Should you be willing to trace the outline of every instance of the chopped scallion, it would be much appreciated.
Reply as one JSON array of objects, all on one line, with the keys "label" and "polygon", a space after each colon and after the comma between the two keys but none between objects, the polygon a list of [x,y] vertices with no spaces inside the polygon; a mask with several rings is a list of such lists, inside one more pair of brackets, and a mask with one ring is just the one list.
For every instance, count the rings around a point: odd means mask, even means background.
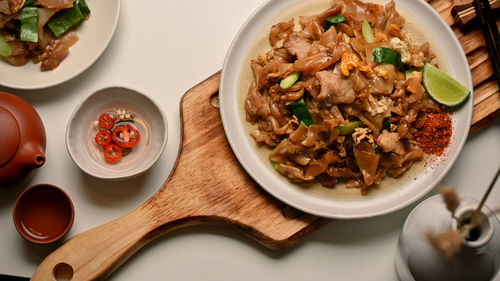
[{"label": "chopped scallion", "polygon": [[344,15],[336,15],[338,16],[334,16],[326,18],[325,22],[326,22],[327,29],[331,26],[335,24],[341,23],[346,21]]},{"label": "chopped scallion", "polygon": [[355,121],[351,121],[347,124],[349,125],[341,126],[337,126],[337,128],[339,131],[339,135],[344,135],[342,136],[350,135],[353,133],[355,128],[359,127],[363,124],[361,121],[357,120]]},{"label": "chopped scallion", "polygon": [[279,163],[277,162],[272,161],[272,166],[274,170],[279,171],[278,168]]},{"label": "chopped scallion", "polygon": [[300,76],[300,72],[293,72],[286,77],[280,81],[280,87],[283,89],[287,89],[291,87],[299,78]]},{"label": "chopped scallion", "polygon": [[346,43],[349,43],[350,42],[350,38],[347,34],[343,33],[343,38]]},{"label": "chopped scallion", "polygon": [[365,18],[362,24],[362,33],[364,38],[367,43],[373,43],[375,38],[374,39],[374,34],[372,29],[369,23]]},{"label": "chopped scallion", "polygon": [[20,37],[21,41],[38,42],[38,8],[33,6],[28,6],[21,9],[20,17],[21,21],[20,32]]},{"label": "chopped scallion", "polygon": [[288,107],[297,118],[298,118],[299,122],[303,122],[306,127],[313,124],[313,121],[308,109],[303,98],[301,98],[288,105]]}]

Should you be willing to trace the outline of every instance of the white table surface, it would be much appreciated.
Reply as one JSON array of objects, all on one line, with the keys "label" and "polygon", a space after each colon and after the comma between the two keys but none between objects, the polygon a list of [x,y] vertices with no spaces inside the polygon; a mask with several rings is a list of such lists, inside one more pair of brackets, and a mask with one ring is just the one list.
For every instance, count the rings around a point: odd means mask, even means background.
[{"label": "white table surface", "polygon": [[[144,1],[123,0],[117,29],[114,38],[100,59],[80,76],[64,84],[46,90],[23,91],[0,88],[17,94],[31,103],[41,115],[48,135],[47,161],[28,185],[47,183],[58,185],[67,191],[75,205],[76,217],[68,238],[128,213],[154,194],[167,177],[175,161],[180,139],[179,101],[183,93],[221,68],[230,43],[245,20],[264,0],[233,1],[229,0],[194,1],[150,0],[146,6]],[[398,234],[407,215],[415,205],[394,213],[376,218],[331,222],[290,249],[279,251],[269,251],[236,231],[214,227],[193,227],[172,232],[147,245],[110,276],[110,280],[282,280],[397,280],[393,262]],[[126,182],[105,182],[86,175],[73,164],[65,148],[65,131],[67,122],[76,105],[94,91],[109,86],[127,86],[146,93],[161,105],[168,118],[168,144],[158,163],[145,175]],[[479,199],[500,164],[500,123],[498,119],[484,130],[469,138],[460,156],[441,184],[454,187],[461,193]],[[33,245],[23,240],[16,231],[12,222],[12,206],[24,186],[0,195],[0,273],[25,276],[31,276],[37,266],[57,245]],[[500,183],[497,184],[487,203],[492,208],[500,208]]]}]

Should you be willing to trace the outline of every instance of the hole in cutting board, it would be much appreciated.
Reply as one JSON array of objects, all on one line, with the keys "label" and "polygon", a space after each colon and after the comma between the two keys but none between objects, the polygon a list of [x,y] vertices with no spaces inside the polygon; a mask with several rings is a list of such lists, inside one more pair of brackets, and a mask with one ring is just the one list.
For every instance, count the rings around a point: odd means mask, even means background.
[{"label": "hole in cutting board", "polygon": [[220,107],[219,100],[219,94],[218,92],[214,94],[210,97],[210,103],[213,107],[218,108]]},{"label": "hole in cutting board", "polygon": [[65,263],[60,263],[56,265],[53,270],[53,274],[56,280],[59,281],[69,281],[72,279],[73,275],[73,269],[69,264]]}]

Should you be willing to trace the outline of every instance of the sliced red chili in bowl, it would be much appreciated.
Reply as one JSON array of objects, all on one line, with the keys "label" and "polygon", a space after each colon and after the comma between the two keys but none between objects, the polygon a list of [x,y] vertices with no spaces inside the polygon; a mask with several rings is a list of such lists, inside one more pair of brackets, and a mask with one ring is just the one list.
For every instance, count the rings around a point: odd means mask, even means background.
[{"label": "sliced red chili in bowl", "polygon": [[103,130],[98,131],[95,137],[95,142],[100,146],[104,147],[111,143],[112,139],[110,132],[106,130],[102,129]]},{"label": "sliced red chili in bowl", "polygon": [[104,150],[104,157],[107,162],[111,163],[115,163],[119,161],[122,157],[122,152],[121,148],[117,145],[113,143],[107,145]]},{"label": "sliced red chili in bowl", "polygon": [[112,133],[112,138],[114,142],[115,143],[122,147],[129,148],[135,146],[138,142],[140,138],[140,134],[139,133],[136,129],[129,125],[120,125],[115,128]]},{"label": "sliced red chili in bowl", "polygon": [[109,114],[107,113],[105,113],[100,115],[98,120],[99,124],[99,125],[102,129],[106,129],[108,130],[112,128],[114,126],[115,122],[115,118]]}]

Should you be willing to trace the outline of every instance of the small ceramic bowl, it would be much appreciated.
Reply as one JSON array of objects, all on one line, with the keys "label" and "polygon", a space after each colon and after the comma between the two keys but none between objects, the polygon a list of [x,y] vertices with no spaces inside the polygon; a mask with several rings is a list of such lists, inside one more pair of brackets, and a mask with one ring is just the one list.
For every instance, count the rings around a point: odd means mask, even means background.
[{"label": "small ceramic bowl", "polygon": [[[91,95],[78,106],[72,115],[68,124],[66,134],[66,145],[72,159],[79,168],[89,175],[106,180],[125,180],[142,174],[155,164],[160,157],[165,147],[167,140],[167,119],[158,105],[145,95],[131,89],[120,87],[110,87],[98,91]],[[139,133],[140,137],[139,141],[126,156],[125,154],[117,163],[110,163],[105,160],[103,148],[96,143],[95,138],[99,128],[94,124],[101,114],[111,111],[115,113],[117,109],[124,110],[131,112],[134,118],[133,124]]]},{"label": "small ceramic bowl", "polygon": [[22,237],[29,241],[39,244],[46,244],[54,242],[60,239],[66,235],[73,224],[74,216],[74,209],[72,201],[65,191],[56,186],[48,184],[40,184],[29,187],[17,198],[13,212],[13,219],[15,227]]}]

